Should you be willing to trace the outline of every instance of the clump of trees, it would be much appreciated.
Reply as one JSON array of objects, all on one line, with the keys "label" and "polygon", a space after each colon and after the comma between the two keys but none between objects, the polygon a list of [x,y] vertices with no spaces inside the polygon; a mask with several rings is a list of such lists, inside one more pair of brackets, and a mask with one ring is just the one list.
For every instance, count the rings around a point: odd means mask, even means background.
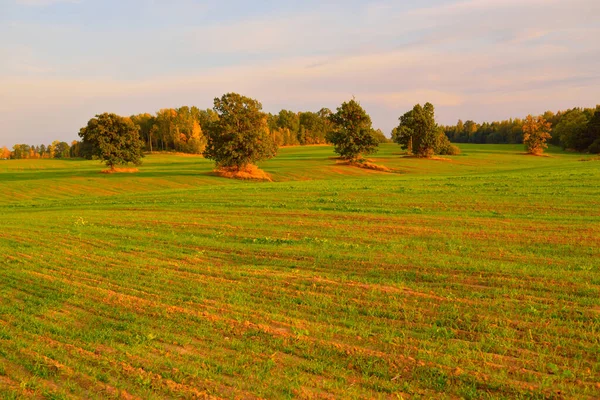
[{"label": "clump of trees", "polygon": [[323,144],[327,142],[326,136],[332,127],[329,118],[331,112],[328,108],[323,108],[317,112],[296,112],[288,110],[282,110],[277,114],[267,114],[268,127],[276,143],[280,146],[306,145]]},{"label": "clump of trees", "polygon": [[143,156],[143,150],[144,144],[139,135],[139,127],[129,118],[119,116],[113,113],[104,113],[90,119],[86,127],[81,128],[79,135],[82,139],[83,145],[90,150],[86,153],[87,158],[95,157],[103,161],[113,172],[117,166],[122,166],[132,162],[135,165],[139,165]]},{"label": "clump of trees", "polygon": [[[196,107],[185,107],[162,109],[153,115],[146,113],[131,116],[131,120],[139,127],[141,138],[145,144],[144,149],[148,151],[170,151],[195,154],[202,154],[208,142],[208,130],[210,125],[219,119],[218,113],[213,109],[202,110]],[[265,113],[267,127],[270,135],[278,146],[288,146],[322,144],[326,144],[326,135],[330,128],[330,123],[328,118],[331,113],[330,109],[324,108],[316,112],[296,112],[282,109],[278,114]]]},{"label": "clump of trees", "polygon": [[207,158],[215,161],[217,168],[222,169],[232,169],[236,171],[246,170],[249,166],[259,161],[271,158],[276,155],[278,146],[274,139],[270,134],[268,126],[268,116],[262,112],[262,104],[256,100],[234,93],[229,93],[214,99],[214,111],[218,117],[208,125],[207,134],[207,144],[203,154]]},{"label": "clump of trees", "polygon": [[553,136],[557,138],[559,143],[563,148],[574,150],[580,152],[589,152],[595,154],[600,154],[600,105],[592,113],[590,109],[579,109],[577,108],[569,110],[563,114],[553,130]]},{"label": "clump of trees", "polygon": [[381,129],[375,129],[377,130],[373,130],[372,133],[375,138],[379,144],[389,143],[393,143],[392,139],[385,136],[385,135]]},{"label": "clump of trees", "polygon": [[[575,108],[556,112],[548,111],[541,115],[551,126],[550,137],[548,143],[559,146],[563,148],[580,152],[600,153],[600,133],[598,127],[600,119],[600,105],[595,108]],[[524,143],[525,133],[523,129],[527,119],[516,119],[504,120],[479,124],[469,120],[463,123],[460,119],[456,125],[444,127],[445,134],[452,142],[463,143],[502,143],[519,144]]]},{"label": "clump of trees", "polygon": [[400,123],[398,127],[393,130],[391,138],[410,154],[414,154],[420,157],[428,158],[436,154],[451,155],[460,153],[459,149],[450,143],[443,130],[435,121],[435,113],[434,106],[430,103],[426,103],[423,107],[419,103],[399,118]]},{"label": "clump of trees", "polygon": [[0,158],[5,159],[55,159],[81,157],[78,151],[78,147],[79,142],[73,141],[70,145],[65,142],[57,140],[48,145],[36,145],[18,144],[14,145],[12,151],[5,147],[0,150]]},{"label": "clump of trees", "polygon": [[160,110],[154,115],[146,113],[131,116],[130,119],[139,129],[140,137],[144,144],[144,150],[149,151],[170,151],[195,154],[201,154],[206,146],[206,138],[203,132],[203,128],[215,118],[212,110],[201,110],[196,107],[189,107],[186,106],[174,109],[170,108]]},{"label": "clump of trees", "polygon": [[592,142],[588,148],[588,151],[593,154],[600,154],[600,109],[595,112],[595,113],[588,123],[586,131],[584,135],[582,135],[584,143]]},{"label": "clump of trees", "polygon": [[361,159],[362,157],[376,152],[380,141],[372,127],[372,122],[370,117],[354,98],[338,107],[336,113],[330,115],[329,120],[331,124],[331,129],[326,137],[328,141],[334,145],[334,151],[342,157],[349,160],[354,161]]}]

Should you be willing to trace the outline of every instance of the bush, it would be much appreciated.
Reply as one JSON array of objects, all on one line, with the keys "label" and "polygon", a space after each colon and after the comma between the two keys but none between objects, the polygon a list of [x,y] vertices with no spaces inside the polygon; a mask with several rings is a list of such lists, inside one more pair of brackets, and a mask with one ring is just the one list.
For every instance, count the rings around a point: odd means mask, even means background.
[{"label": "bush", "polygon": [[461,153],[460,149],[456,146],[452,144],[446,135],[442,132],[439,137],[436,149],[436,153],[440,155],[457,155]]},{"label": "bush", "polygon": [[438,154],[445,155],[457,155],[461,154],[461,152],[460,148],[455,145],[452,145],[451,143],[451,145],[443,150]]},{"label": "bush", "polygon": [[590,145],[588,149],[589,153],[594,154],[600,154],[600,138],[598,138]]}]

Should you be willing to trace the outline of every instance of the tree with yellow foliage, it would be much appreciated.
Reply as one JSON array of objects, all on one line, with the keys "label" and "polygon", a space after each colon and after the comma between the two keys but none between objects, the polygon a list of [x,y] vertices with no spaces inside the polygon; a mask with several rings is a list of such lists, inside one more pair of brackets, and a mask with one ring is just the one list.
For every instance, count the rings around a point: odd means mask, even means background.
[{"label": "tree with yellow foliage", "polygon": [[544,116],[533,117],[532,115],[528,115],[523,126],[523,140],[528,154],[541,155],[547,147],[546,141],[552,138],[550,134],[551,130],[551,124],[545,120]]}]

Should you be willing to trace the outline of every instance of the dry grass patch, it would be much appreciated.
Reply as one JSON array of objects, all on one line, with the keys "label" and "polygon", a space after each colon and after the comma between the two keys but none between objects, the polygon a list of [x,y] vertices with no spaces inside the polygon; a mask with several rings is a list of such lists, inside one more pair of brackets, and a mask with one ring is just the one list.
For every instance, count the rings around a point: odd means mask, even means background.
[{"label": "dry grass patch", "polygon": [[451,162],[453,161],[452,159],[436,156],[427,157],[423,157],[415,155],[406,155],[402,158],[407,158],[422,159],[426,160],[443,161]]},{"label": "dry grass patch", "polygon": [[520,154],[528,156],[539,157],[551,157],[550,155],[543,153],[520,153]]},{"label": "dry grass patch", "polygon": [[353,160],[349,160],[345,158],[339,157],[330,157],[330,159],[336,159],[336,164],[340,165],[344,165],[367,169],[381,172],[385,172],[392,173],[397,171],[382,165],[375,164],[372,159]]},{"label": "dry grass patch", "polygon": [[222,167],[214,171],[218,176],[235,179],[246,180],[252,180],[267,181],[272,182],[272,179],[270,175],[264,171],[260,169],[255,165],[250,164],[244,167],[238,169],[237,167]]},{"label": "dry grass patch", "polygon": [[108,169],[102,170],[101,173],[105,174],[124,173],[135,173],[139,172],[139,169],[137,168],[110,168]]},{"label": "dry grass patch", "polygon": [[395,172],[395,171],[385,166],[376,164],[369,161],[359,162],[352,161],[347,164],[349,165],[365,169],[373,170],[383,172]]}]

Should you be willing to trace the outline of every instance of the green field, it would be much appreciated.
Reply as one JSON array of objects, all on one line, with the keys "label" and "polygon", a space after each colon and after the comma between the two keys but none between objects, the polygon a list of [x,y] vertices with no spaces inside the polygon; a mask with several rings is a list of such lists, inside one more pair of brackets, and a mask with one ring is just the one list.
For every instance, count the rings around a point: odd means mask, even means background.
[{"label": "green field", "polygon": [[149,155],[137,174],[102,175],[99,162],[72,160],[0,160],[0,398],[113,398],[136,399],[191,398],[522,398],[600,398],[600,162],[552,149],[547,157],[524,156],[522,145],[461,145],[463,154],[444,161],[402,158],[397,145],[384,145],[373,161],[398,170],[394,175],[336,164],[331,147],[282,148],[278,157],[260,165],[275,181],[262,183],[229,180],[213,175],[211,162],[198,157]]}]

